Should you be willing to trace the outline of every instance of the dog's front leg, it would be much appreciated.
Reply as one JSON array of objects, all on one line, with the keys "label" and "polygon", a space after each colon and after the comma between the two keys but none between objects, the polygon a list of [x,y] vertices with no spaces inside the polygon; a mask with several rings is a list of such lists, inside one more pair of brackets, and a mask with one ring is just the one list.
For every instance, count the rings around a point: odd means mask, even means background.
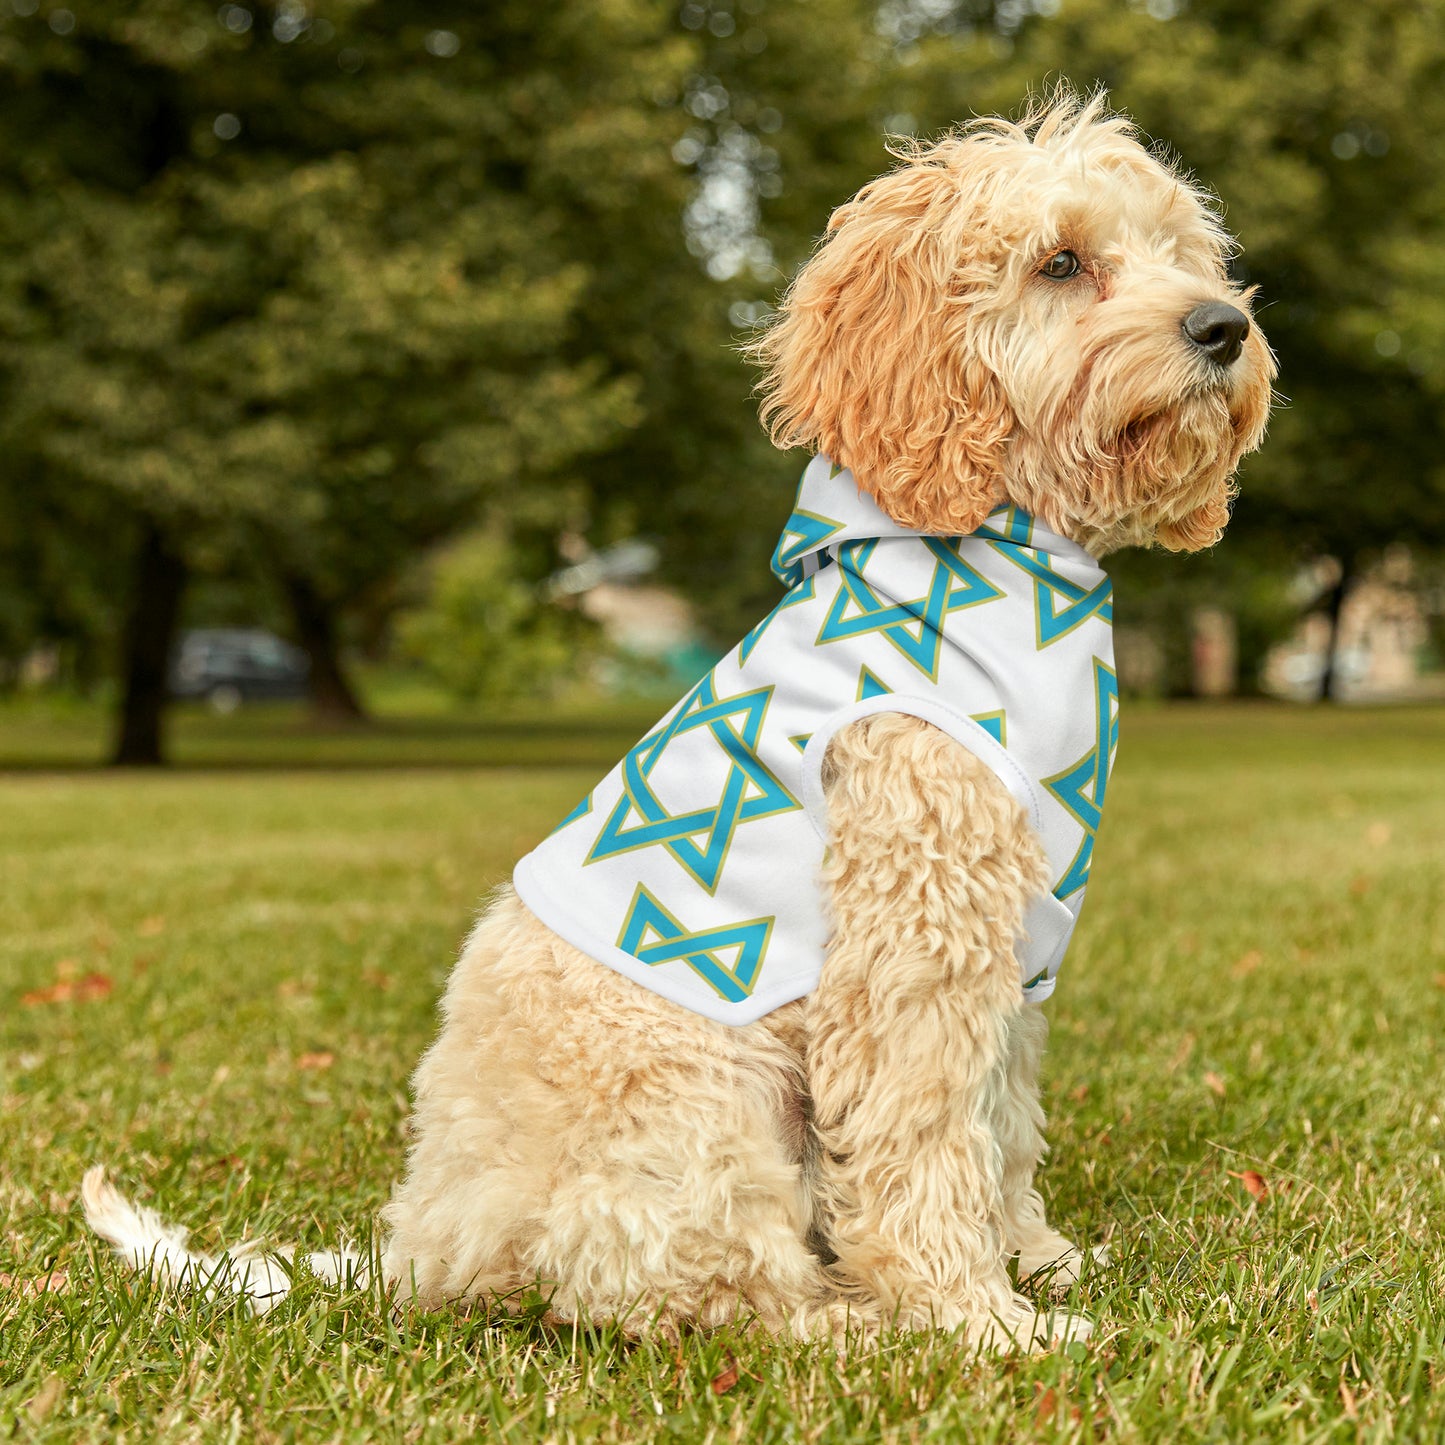
[{"label": "dog's front leg", "polygon": [[833,739],[825,772],[831,837],[825,874],[834,934],[819,986],[810,999],[808,1067],[817,1130],[820,1211],[841,1283],[906,1327],[967,1325],[970,1339],[991,1345],[1035,1345],[1087,1333],[1086,1321],[1036,1318],[1034,1306],[1014,1293],[1008,1278],[1004,1165],[994,1120],[1022,995],[1013,946],[1027,900],[1044,881],[1042,853],[1019,807],[990,769],[940,730],[907,715],[882,713],[861,719]]},{"label": "dog's front leg", "polygon": [[[1018,1256],[1018,1277],[1044,1283],[1057,1293],[1068,1289],[1080,1276],[1084,1259],[1079,1249],[1048,1224],[1042,1198],[1035,1187],[1035,1172],[1047,1148],[1044,1137],[1045,1117],[1040,1103],[1038,1077],[1049,1026],[1039,1005],[1025,1004],[1011,1022],[1007,1055],[1001,1084],[994,1096],[993,1125],[1001,1153],[1005,1245],[1009,1254]],[[1102,1246],[1094,1250],[1095,1259],[1108,1257]]]}]

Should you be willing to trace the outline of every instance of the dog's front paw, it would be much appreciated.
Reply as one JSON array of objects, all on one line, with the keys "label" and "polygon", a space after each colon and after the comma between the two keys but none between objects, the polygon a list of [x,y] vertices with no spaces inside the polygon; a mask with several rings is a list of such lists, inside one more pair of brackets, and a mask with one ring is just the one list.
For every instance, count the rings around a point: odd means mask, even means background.
[{"label": "dog's front paw", "polygon": [[1041,1310],[1031,1301],[1021,1296],[1014,1296],[1009,1306],[976,1329],[970,1329],[968,1339],[981,1351],[1001,1353],[1016,1351],[1038,1353],[1088,1339],[1094,1324],[1086,1316],[1060,1311]]},{"label": "dog's front paw", "polygon": [[[1051,1243],[1020,1251],[1018,1262],[1018,1278],[1021,1286],[1046,1290],[1056,1294],[1066,1293],[1079,1279],[1084,1270],[1086,1255],[1062,1236],[1055,1236]],[[1108,1245],[1096,1245],[1089,1251],[1088,1256],[1096,1265],[1107,1263],[1109,1256]]]}]

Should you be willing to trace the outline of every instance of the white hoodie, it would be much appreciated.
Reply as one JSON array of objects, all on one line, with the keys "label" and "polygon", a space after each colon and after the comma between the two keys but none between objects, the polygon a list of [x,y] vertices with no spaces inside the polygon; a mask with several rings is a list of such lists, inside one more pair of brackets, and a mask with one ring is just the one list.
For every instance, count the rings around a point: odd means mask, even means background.
[{"label": "white hoodie", "polygon": [[911,714],[938,726],[985,762],[1023,806],[1048,858],[1052,891],[1031,904],[1016,951],[1024,994],[1037,1002],[1050,994],[1082,900],[1118,734],[1110,581],[1086,552],[1013,508],[1001,508],[972,536],[945,539],[899,527],[858,489],[851,474],[819,456],[809,465],[771,565],[789,591],[776,608],[648,733],[513,874],[517,894],[540,919],[576,947],[664,997],[717,1021],[742,1026],[813,990],[821,974],[830,932],[819,875],[829,828],[820,771],[830,738],[853,720],[879,710]]}]

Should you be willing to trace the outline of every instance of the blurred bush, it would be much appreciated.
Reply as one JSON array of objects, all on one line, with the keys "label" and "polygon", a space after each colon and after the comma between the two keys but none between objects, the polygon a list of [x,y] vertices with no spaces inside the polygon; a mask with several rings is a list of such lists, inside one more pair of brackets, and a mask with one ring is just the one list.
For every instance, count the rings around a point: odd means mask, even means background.
[{"label": "blurred bush", "polygon": [[479,531],[458,539],[426,563],[425,600],[400,611],[395,622],[401,655],[421,668],[459,702],[472,703],[551,695],[567,682],[584,677],[605,651],[599,630],[577,608],[541,601],[536,586],[518,575],[514,550],[495,532]]}]

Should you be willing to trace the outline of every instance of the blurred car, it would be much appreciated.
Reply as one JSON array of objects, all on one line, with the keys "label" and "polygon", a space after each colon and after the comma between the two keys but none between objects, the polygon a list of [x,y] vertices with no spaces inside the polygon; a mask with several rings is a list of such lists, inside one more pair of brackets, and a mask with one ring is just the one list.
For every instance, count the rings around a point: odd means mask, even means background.
[{"label": "blurred car", "polygon": [[310,667],[308,657],[298,648],[264,629],[196,629],[183,634],[172,662],[168,685],[172,698],[207,701],[217,712],[230,713],[249,701],[303,698],[306,694]]}]

